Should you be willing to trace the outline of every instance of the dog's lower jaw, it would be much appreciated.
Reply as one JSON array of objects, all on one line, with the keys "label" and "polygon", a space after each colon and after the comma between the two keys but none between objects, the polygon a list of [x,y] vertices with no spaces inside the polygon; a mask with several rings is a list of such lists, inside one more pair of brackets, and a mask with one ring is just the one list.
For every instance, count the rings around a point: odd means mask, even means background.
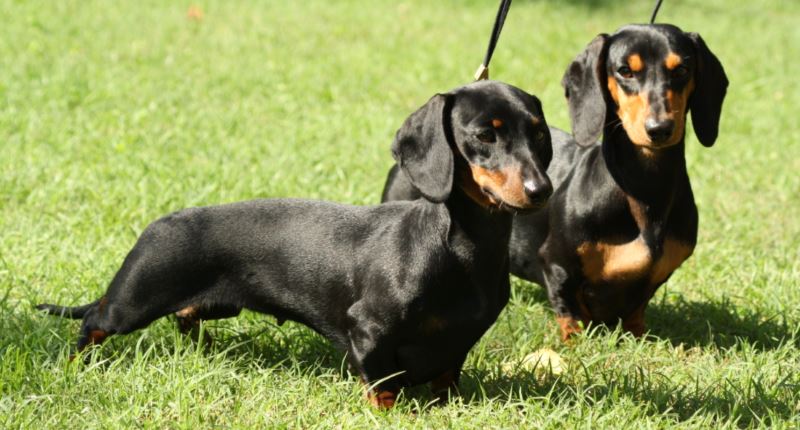
[{"label": "dog's lower jaw", "polygon": [[532,205],[528,207],[520,207],[509,204],[494,195],[490,190],[463,185],[462,184],[461,189],[473,202],[490,212],[506,212],[514,215],[531,213],[540,209],[545,205]]}]

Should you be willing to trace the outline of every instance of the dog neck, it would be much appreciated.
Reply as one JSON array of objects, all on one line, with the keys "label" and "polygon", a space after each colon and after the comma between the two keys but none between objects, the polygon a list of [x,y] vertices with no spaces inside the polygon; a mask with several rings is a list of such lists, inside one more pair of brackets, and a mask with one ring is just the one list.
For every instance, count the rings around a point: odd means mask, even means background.
[{"label": "dog neck", "polygon": [[482,252],[488,252],[490,256],[495,253],[507,257],[512,221],[512,214],[496,208],[483,206],[470,197],[460,184],[456,182],[448,199],[444,202],[450,215],[451,223],[448,239],[451,249],[467,246]]},{"label": "dog neck", "polygon": [[665,228],[672,212],[677,196],[689,186],[684,153],[684,137],[677,143],[669,147],[652,151],[638,146],[632,142],[623,128],[618,126],[613,130],[608,127],[605,131],[602,144],[603,157],[608,171],[619,190],[624,194],[643,239],[651,248],[660,249],[666,234]]},{"label": "dog neck", "polygon": [[[602,143],[602,151],[606,166],[611,176],[619,188],[627,195],[649,206],[666,209],[671,203],[675,193],[683,181],[688,181],[684,152],[684,137],[677,143],[668,147],[659,149],[652,149],[634,144],[620,125],[605,128]],[[619,123],[615,116],[613,123]]]}]

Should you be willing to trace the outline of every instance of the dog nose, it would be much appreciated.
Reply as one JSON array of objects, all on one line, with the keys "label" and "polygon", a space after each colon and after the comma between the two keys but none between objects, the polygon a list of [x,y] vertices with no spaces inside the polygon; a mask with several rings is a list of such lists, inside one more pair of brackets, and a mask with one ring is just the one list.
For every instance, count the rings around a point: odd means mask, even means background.
[{"label": "dog nose", "polygon": [[674,129],[674,120],[664,120],[660,121],[653,118],[650,118],[645,121],[645,128],[647,133],[654,142],[662,142],[670,138]]},{"label": "dog nose", "polygon": [[550,181],[538,181],[530,179],[523,182],[524,191],[532,206],[540,207],[544,205],[552,194],[554,192]]}]

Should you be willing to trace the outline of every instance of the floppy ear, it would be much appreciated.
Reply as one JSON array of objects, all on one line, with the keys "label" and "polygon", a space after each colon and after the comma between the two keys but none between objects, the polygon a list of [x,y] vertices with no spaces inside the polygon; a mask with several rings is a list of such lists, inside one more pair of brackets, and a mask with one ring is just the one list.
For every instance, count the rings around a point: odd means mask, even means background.
[{"label": "floppy ear", "polygon": [[447,138],[446,127],[450,127],[450,95],[436,94],[428,102],[408,117],[396,134],[392,147],[392,155],[412,183],[426,199],[437,203],[446,200],[452,189],[454,164],[453,155]]},{"label": "floppy ear", "polygon": [[699,34],[695,33],[686,33],[694,41],[697,64],[695,75],[695,88],[689,102],[694,130],[699,140],[704,146],[709,147],[713,145],[718,135],[719,124],[722,106],[728,84],[728,80],[721,64],[714,54],[710,51]]},{"label": "floppy ear", "polygon": [[605,68],[606,42],[608,38],[608,34],[600,34],[588,44],[584,51],[575,58],[563,76],[562,81],[569,108],[573,134],[579,144],[585,146],[595,143],[601,135],[606,116],[605,79],[606,73]]}]

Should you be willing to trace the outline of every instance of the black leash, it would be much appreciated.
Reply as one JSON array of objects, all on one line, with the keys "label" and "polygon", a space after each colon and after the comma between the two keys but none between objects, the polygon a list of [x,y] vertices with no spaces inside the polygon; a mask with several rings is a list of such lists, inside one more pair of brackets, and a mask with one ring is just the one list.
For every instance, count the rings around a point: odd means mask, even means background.
[{"label": "black leash", "polygon": [[511,0],[501,0],[493,28],[489,43],[485,57],[482,63],[476,72],[474,77],[476,81],[488,79],[489,75],[489,64],[501,32],[506,17],[511,5]]},{"label": "black leash", "polygon": [[[474,76],[475,80],[484,80],[489,78],[489,65],[495,48],[498,41],[507,15],[511,5],[512,0],[501,0],[494,24],[484,60],[477,70]],[[657,0],[650,19],[650,24],[654,24],[654,23],[663,0]]]},{"label": "black leash", "polygon": [[662,0],[657,0],[656,4],[651,16],[650,23],[650,24],[654,24],[656,17],[662,3]]}]

